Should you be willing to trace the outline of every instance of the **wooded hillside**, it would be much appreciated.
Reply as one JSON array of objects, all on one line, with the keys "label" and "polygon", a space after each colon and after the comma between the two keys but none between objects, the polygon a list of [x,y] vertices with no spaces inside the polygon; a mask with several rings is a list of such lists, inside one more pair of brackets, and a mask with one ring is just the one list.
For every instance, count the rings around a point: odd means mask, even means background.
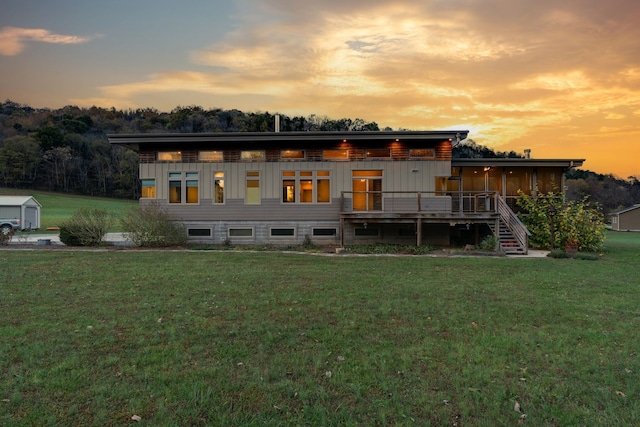
[{"label": "wooded hillside", "polygon": [[[274,131],[275,115],[268,113],[246,113],[238,110],[204,109],[198,106],[179,106],[170,112],[161,112],[155,109],[120,110],[94,107],[88,108],[68,106],[58,109],[37,109],[8,100],[0,104],[0,186],[12,188],[32,189],[101,196],[138,199],[140,195],[137,153],[122,147],[109,145],[106,135],[111,133],[222,132],[263,132]],[[640,183],[636,177],[630,177],[626,180],[582,170],[572,170],[568,176],[568,196],[578,199],[588,196],[602,205],[605,212],[640,202]],[[379,131],[379,124],[358,118],[331,119],[325,116],[312,115],[307,117],[280,115],[281,131]],[[469,140],[454,149],[454,158],[522,157],[516,152],[498,152]]]}]

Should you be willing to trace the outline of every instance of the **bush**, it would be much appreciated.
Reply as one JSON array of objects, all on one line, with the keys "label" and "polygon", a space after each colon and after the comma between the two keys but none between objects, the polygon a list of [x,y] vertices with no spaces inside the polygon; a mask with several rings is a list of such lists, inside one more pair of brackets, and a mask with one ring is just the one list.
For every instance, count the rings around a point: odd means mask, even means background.
[{"label": "bush", "polygon": [[127,213],[120,221],[121,226],[125,231],[125,236],[137,246],[150,247],[160,247],[184,245],[187,241],[187,235],[186,230],[183,224],[173,221],[169,216],[167,211],[158,203],[155,201],[145,205],[130,209]]},{"label": "bush", "polygon": [[570,255],[565,251],[561,249],[554,249],[549,252],[548,257],[555,258],[570,258]]},{"label": "bush", "polygon": [[4,233],[0,231],[0,245],[8,245],[12,238],[15,233],[15,230],[11,230],[7,233]]},{"label": "bush", "polygon": [[531,233],[530,242],[532,246],[544,249],[551,249],[553,239],[553,248],[564,248],[568,245],[576,245],[582,251],[597,252],[603,248],[605,237],[604,215],[597,205],[591,205],[586,198],[581,201],[566,201],[562,195],[552,192],[541,194],[534,198],[521,192],[517,200],[517,205],[525,210],[525,215],[518,214]]},{"label": "bush", "polygon": [[497,250],[498,244],[498,239],[495,235],[491,235],[486,237],[481,241],[480,245],[480,249],[483,251],[490,252],[494,252]]},{"label": "bush", "polygon": [[100,245],[105,234],[113,223],[113,219],[110,215],[107,210],[95,208],[81,208],[72,215],[72,217],[64,221],[60,226],[60,239],[63,244],[70,246],[95,246]]}]

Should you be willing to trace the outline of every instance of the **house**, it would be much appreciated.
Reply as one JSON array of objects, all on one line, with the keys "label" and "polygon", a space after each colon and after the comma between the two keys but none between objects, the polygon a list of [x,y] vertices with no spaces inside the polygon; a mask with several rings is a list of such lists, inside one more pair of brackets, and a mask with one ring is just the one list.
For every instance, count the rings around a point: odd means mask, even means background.
[{"label": "house", "polygon": [[640,231],[640,204],[635,204],[633,206],[610,213],[609,215],[611,222],[611,229],[617,231]]},{"label": "house", "polygon": [[110,143],[130,147],[139,153],[139,170],[142,192],[141,205],[155,201],[166,207],[170,216],[185,223],[190,240],[213,243],[282,244],[300,243],[307,237],[317,244],[339,245],[375,242],[446,245],[468,241],[476,244],[484,234],[499,233],[503,249],[526,253],[529,234],[512,210],[513,200],[519,189],[531,194],[537,188],[563,187],[564,171],[582,164],[582,160],[484,159],[452,159],[452,147],[467,136],[468,130],[445,131],[220,133],[208,134],[135,134],[109,135]]},{"label": "house", "polygon": [[20,229],[25,230],[40,229],[40,215],[41,205],[34,197],[28,196],[0,196],[0,220],[20,220]]}]

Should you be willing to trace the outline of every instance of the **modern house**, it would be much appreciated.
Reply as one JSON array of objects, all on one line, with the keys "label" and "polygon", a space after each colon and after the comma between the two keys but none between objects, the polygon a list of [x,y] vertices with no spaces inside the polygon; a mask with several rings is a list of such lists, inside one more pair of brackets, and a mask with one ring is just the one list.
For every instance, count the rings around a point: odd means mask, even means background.
[{"label": "modern house", "polygon": [[640,204],[635,204],[633,206],[612,212],[608,215],[611,221],[611,229],[617,231],[640,231]]},{"label": "modern house", "polygon": [[446,245],[478,242],[482,236],[492,233],[498,234],[504,251],[527,253],[528,231],[513,212],[514,200],[520,190],[531,193],[564,187],[564,172],[569,168],[582,165],[583,160],[488,159],[452,159],[452,147],[467,137],[468,130],[447,131],[214,133],[210,134],[135,134],[109,135],[110,143],[130,147],[139,153],[142,192],[141,205],[155,200],[168,210],[169,214],[186,225],[189,238],[195,241],[215,243],[280,244],[300,243],[307,237],[317,244],[340,245],[377,242]]}]

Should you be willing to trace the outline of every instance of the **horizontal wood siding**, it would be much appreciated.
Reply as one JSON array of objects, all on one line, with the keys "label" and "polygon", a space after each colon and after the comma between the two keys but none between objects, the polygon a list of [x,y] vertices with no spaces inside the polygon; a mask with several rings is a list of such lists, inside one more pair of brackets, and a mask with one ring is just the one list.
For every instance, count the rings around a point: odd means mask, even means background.
[{"label": "horizontal wood siding", "polygon": [[[339,200],[335,200],[329,204],[314,204],[286,205],[281,203],[279,199],[264,199],[260,205],[245,205],[243,200],[229,200],[223,205],[214,205],[211,199],[201,199],[199,204],[169,204],[165,202],[161,203],[167,210],[170,216],[176,220],[187,221],[324,221],[332,220],[338,221],[340,217],[339,206]],[[147,198],[141,203],[150,203]]]}]

